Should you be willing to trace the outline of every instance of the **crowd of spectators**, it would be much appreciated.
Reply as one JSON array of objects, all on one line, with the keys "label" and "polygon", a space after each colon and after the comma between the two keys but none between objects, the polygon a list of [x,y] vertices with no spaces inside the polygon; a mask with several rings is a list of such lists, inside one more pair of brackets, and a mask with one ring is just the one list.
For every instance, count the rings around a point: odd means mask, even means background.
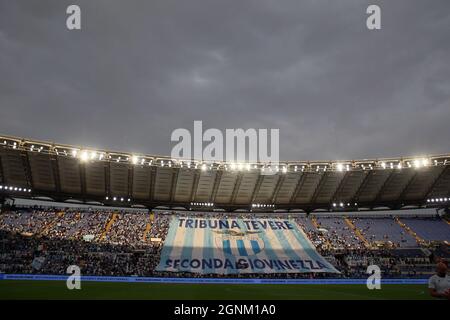
[{"label": "crowd of spectators", "polygon": [[[159,211],[152,212],[142,211],[133,212],[125,211],[79,209],[26,208],[9,211],[3,211],[0,215],[0,273],[24,273],[65,274],[67,266],[75,264],[81,267],[84,275],[126,276],[124,275],[171,277],[218,277],[218,275],[208,275],[162,272],[155,271],[172,218],[176,214],[183,217],[191,216],[224,219],[235,218],[239,219],[278,218],[288,219],[299,226],[315,246],[319,253],[342,273],[332,277],[367,277],[366,270],[368,265],[377,264],[382,268],[385,277],[420,276],[432,272],[430,255],[417,248],[415,253],[398,254],[391,248],[379,248],[367,247],[344,220],[335,218],[331,220],[318,219],[313,222],[311,218],[306,216],[268,215],[258,215],[250,213],[238,213],[234,214],[221,212],[205,213]],[[223,275],[219,277],[256,277],[309,278],[326,277],[330,275],[306,273],[288,274],[267,274]]]},{"label": "crowd of spectators", "polygon": [[138,246],[144,244],[145,231],[148,223],[150,225],[150,218],[149,214],[143,213],[122,213],[116,215],[114,222],[111,227],[105,235],[105,240],[110,243],[115,244],[123,245]]}]

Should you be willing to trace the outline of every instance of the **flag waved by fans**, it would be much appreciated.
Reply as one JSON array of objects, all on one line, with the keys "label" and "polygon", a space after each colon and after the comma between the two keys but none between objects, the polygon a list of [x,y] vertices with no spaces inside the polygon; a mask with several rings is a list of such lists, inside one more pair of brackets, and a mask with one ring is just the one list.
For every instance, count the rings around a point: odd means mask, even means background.
[{"label": "flag waved by fans", "polygon": [[213,274],[268,273],[284,273],[317,272],[340,273],[330,263],[320,256],[305,234],[296,223],[286,219],[249,219],[227,218],[222,219],[210,218],[193,218],[175,217],[171,222],[168,234],[163,247],[160,261],[157,267],[157,271],[186,272]]}]

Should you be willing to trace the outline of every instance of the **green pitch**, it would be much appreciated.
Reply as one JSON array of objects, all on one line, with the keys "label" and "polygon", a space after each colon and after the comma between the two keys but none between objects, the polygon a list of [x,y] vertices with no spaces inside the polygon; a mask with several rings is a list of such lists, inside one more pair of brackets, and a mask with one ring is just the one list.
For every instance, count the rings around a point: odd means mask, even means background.
[{"label": "green pitch", "polygon": [[381,290],[369,290],[363,285],[272,285],[266,284],[262,285],[218,284],[168,284],[87,282],[82,282],[80,290],[68,290],[64,281],[10,281],[2,280],[0,284],[0,299],[187,299],[198,299],[202,300],[215,299],[260,299],[275,300],[280,299],[284,300],[291,299],[345,299],[349,300],[362,299],[430,299],[427,287],[423,285],[382,285]]}]

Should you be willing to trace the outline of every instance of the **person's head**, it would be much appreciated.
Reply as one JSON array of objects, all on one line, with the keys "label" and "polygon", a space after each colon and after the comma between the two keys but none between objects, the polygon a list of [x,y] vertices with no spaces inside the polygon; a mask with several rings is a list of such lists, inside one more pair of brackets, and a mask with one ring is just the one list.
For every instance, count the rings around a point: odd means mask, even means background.
[{"label": "person's head", "polygon": [[448,268],[446,264],[442,261],[438,263],[436,267],[436,271],[439,276],[445,276],[447,272],[447,268]]}]

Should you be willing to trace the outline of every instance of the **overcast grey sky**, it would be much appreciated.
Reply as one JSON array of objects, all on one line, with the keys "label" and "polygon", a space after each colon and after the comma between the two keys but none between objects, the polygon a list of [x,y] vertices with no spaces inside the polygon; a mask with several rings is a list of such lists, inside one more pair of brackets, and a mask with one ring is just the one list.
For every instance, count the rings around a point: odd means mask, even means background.
[{"label": "overcast grey sky", "polygon": [[[203,120],[204,128],[280,128],[280,159],[287,160],[346,159],[450,152],[450,0],[355,1],[295,0],[178,0],[124,1],[112,0],[66,1],[58,0],[22,1],[0,0],[0,133],[64,143],[125,151],[171,155],[170,133],[177,128],[193,129],[193,120]],[[65,24],[68,4],[79,4],[82,11],[82,31],[67,31]],[[366,28],[366,9],[369,4],[379,4],[382,10],[382,30],[370,31]]]}]

